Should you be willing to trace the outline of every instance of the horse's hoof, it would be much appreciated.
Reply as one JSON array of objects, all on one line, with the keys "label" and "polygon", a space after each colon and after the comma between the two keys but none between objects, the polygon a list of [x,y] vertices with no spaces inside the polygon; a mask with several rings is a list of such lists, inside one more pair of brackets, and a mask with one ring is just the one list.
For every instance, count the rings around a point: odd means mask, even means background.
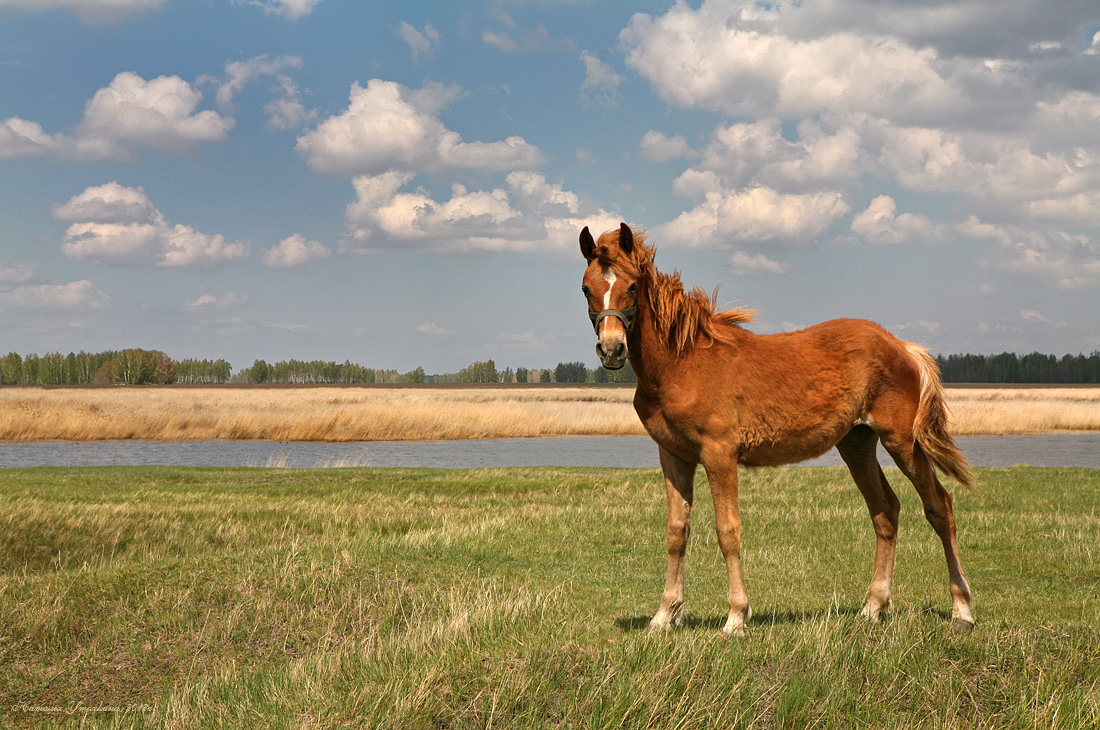
[{"label": "horse's hoof", "polygon": [[954,618],[951,622],[950,627],[952,631],[962,634],[968,634],[972,632],[974,628],[974,624],[973,620],[966,620],[959,618]]},{"label": "horse's hoof", "polygon": [[721,629],[720,634],[721,638],[726,639],[741,638],[745,638],[746,634],[745,626],[725,626]]}]

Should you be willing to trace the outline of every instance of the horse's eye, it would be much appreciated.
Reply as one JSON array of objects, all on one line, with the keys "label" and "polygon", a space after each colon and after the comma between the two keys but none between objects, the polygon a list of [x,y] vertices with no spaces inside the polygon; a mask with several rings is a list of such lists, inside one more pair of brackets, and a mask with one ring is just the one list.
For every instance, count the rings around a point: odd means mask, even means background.
[{"label": "horse's eye", "polygon": [[591,292],[590,288],[586,285],[582,285],[582,289],[581,287],[583,293],[586,297],[591,296]]},{"label": "horse's eye", "polygon": [[635,296],[636,296],[637,290],[637,283],[635,282],[630,285],[628,289],[628,294]]}]

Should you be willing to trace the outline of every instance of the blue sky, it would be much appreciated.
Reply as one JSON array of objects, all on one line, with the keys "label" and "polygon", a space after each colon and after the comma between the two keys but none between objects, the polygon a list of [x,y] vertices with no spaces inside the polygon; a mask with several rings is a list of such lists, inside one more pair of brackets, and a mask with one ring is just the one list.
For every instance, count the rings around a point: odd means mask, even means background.
[{"label": "blue sky", "polygon": [[779,332],[839,316],[867,317],[937,352],[1088,352],[1100,348],[1100,15],[1086,3],[986,0],[923,3],[838,0],[799,3],[514,1],[398,3],[313,0],[0,0],[0,350],[25,353],[145,347],[177,357],[226,358],[240,369],[256,358],[350,360],[374,367],[448,372],[490,357],[501,367],[551,367],[564,360],[597,364],[582,297],[577,232],[585,224],[598,233],[624,220],[650,230],[661,269],[680,268],[688,285],[723,286],[719,300],[758,308],[757,332]]}]

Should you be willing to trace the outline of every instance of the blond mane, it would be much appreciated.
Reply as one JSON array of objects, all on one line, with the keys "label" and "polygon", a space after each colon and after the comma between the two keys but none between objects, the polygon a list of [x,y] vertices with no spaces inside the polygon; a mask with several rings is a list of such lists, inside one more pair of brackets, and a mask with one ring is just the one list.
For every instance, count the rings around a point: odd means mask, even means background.
[{"label": "blond mane", "polygon": [[718,312],[716,303],[717,287],[711,295],[697,287],[686,293],[678,269],[669,274],[658,271],[654,263],[656,248],[645,243],[647,235],[643,230],[633,228],[634,246],[631,255],[618,255],[612,263],[623,269],[625,273],[647,284],[654,315],[654,325],[663,342],[678,355],[692,349],[701,337],[729,342],[733,333],[731,328],[752,320],[756,313],[754,309],[742,307]]}]

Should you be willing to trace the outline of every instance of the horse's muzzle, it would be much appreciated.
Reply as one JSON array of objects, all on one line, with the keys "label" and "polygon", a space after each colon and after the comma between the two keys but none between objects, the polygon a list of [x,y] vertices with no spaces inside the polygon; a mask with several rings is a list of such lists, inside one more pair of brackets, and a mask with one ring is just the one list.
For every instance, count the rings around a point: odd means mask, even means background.
[{"label": "horse's muzzle", "polygon": [[604,368],[608,370],[618,370],[623,368],[627,361],[628,347],[625,338],[617,337],[610,337],[605,339],[601,338],[597,343],[596,348],[596,352]]}]

